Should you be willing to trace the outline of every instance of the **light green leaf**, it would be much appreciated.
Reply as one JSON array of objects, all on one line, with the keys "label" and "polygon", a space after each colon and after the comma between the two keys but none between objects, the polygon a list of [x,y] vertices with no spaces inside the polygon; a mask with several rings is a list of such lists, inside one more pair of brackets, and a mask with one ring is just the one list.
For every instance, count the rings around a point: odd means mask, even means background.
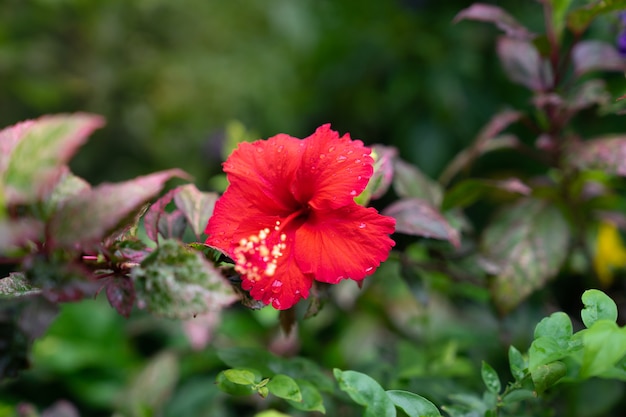
[{"label": "light green leaf", "polygon": [[482,239],[482,247],[485,270],[495,276],[491,284],[491,291],[496,305],[501,312],[507,312],[515,307],[534,290],[543,287],[548,280],[557,274],[567,254],[570,232],[568,224],[559,210],[548,202],[526,197],[513,205],[505,207],[492,221],[484,232]]},{"label": "light green leaf", "polygon": [[537,325],[534,332],[534,338],[549,337],[556,341],[560,348],[565,349],[568,347],[570,339],[573,333],[573,327],[570,318],[566,313],[560,312],[556,312],[551,315],[541,320]]},{"label": "light green leaf", "polygon": [[566,14],[573,0],[548,0],[552,7],[552,21],[553,29],[558,41],[561,39],[562,33],[565,26],[566,20]]},{"label": "light green leaf", "polygon": [[217,375],[216,380],[216,384],[219,389],[231,395],[238,396],[244,396],[253,394],[256,390],[251,385],[247,385],[237,384],[231,381],[225,376],[224,370]]},{"label": "light green leaf", "polygon": [[512,345],[509,348],[508,355],[511,373],[517,382],[524,378],[526,374],[526,370],[528,366],[520,351]]},{"label": "light green leaf", "polygon": [[300,410],[307,411],[317,411],[323,413],[326,411],[323,403],[323,398],[320,392],[313,384],[306,380],[300,379],[295,380],[299,387],[302,397],[301,401],[296,401],[288,399],[287,400],[292,406]]},{"label": "light green leaf", "polygon": [[410,417],[438,417],[442,415],[434,404],[425,398],[414,393],[401,390],[388,390],[386,392],[388,396],[395,405],[401,409]]},{"label": "light green leaf", "polygon": [[501,382],[497,373],[489,364],[482,360],[481,373],[482,379],[485,385],[489,391],[498,394],[501,389]]},{"label": "light green leaf", "polygon": [[373,379],[367,375],[354,371],[342,371],[336,368],[332,371],[339,384],[340,389],[345,392],[358,404],[365,406],[365,410],[364,417],[396,417],[396,410],[394,404],[381,386]]},{"label": "light green leaf", "polygon": [[222,372],[224,377],[230,381],[236,384],[243,385],[250,385],[256,383],[256,378],[254,373],[249,370],[243,369],[229,369]]},{"label": "light green leaf", "polygon": [[261,412],[254,415],[254,417],[291,417],[287,414],[285,414],[275,410],[266,410]]},{"label": "light green leaf", "polygon": [[231,285],[226,281],[215,267],[206,261],[202,255],[185,247],[175,240],[164,240],[160,246],[142,262],[140,266],[133,269],[131,274],[136,292],[138,306],[146,308],[156,315],[173,318],[188,318],[210,311],[218,311],[235,301],[236,297]]},{"label": "light green leaf", "polygon": [[62,174],[69,160],[92,132],[104,124],[103,119],[99,116],[87,114],[46,116],[33,121],[20,130],[20,137],[11,150],[3,178],[5,198],[8,204],[28,204],[42,199],[50,193]]},{"label": "light green leaf", "polygon": [[580,378],[587,378],[601,374],[615,366],[626,354],[626,329],[618,327],[614,321],[601,319],[594,322],[592,326],[582,332],[583,344],[583,351],[582,362],[580,370]]},{"label": "light green leaf", "polygon": [[583,322],[587,328],[591,327],[597,320],[609,320],[615,322],[618,316],[618,312],[616,304],[611,298],[601,291],[595,289],[591,289],[584,292],[582,296],[582,300],[584,307],[580,314]]},{"label": "light green leaf", "polygon": [[554,338],[547,336],[543,336],[533,340],[528,352],[529,360],[529,369],[531,373],[539,367],[563,358],[570,352],[567,349],[562,347]]},{"label": "light green leaf", "polygon": [[280,398],[286,399],[299,402],[302,401],[302,394],[298,385],[293,378],[282,374],[278,374],[273,376],[270,380],[267,385],[270,393]]}]

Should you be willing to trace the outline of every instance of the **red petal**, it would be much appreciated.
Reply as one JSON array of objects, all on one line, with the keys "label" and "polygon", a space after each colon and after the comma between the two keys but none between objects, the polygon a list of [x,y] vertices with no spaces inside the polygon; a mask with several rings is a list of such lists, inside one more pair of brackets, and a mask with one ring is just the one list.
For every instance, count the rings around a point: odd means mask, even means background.
[{"label": "red petal", "polygon": [[352,140],[348,134],[340,138],[337,132],[330,129],[330,125],[326,124],[318,128],[315,133],[305,139],[306,145],[302,158],[302,162],[295,176],[292,190],[298,201],[305,203],[316,209],[323,209],[336,208],[352,203],[353,199],[364,190],[373,172],[373,160],[370,155],[371,150],[363,145],[362,141]]},{"label": "red petal", "polygon": [[[276,268],[270,273],[259,273],[242,274],[242,287],[250,292],[251,296],[255,299],[271,305],[275,308],[281,310],[290,308],[303,298],[307,298],[313,281],[311,276],[302,273],[294,259],[293,248],[293,231],[291,231],[281,251],[283,255],[276,259]],[[267,263],[254,256],[247,259],[262,272],[266,269]],[[278,242],[276,234],[268,238],[270,251],[274,243]]]},{"label": "red petal", "polygon": [[285,134],[279,134],[267,140],[261,140],[250,143],[241,143],[224,164],[224,170],[231,185],[229,189],[233,187],[239,187],[245,201],[244,206],[251,205],[256,206],[259,210],[276,215],[285,215],[294,210],[298,205],[290,191],[290,187],[296,172],[299,166],[304,147],[303,141]]},{"label": "red petal", "polygon": [[305,224],[297,230],[295,238],[295,255],[299,266],[305,274],[312,274],[316,280],[329,283],[336,283],[345,278],[360,280],[373,273],[380,263],[386,259],[395,243],[388,235],[394,233],[395,219],[381,215],[374,209],[353,204],[336,210],[328,210],[321,212],[313,212]]}]

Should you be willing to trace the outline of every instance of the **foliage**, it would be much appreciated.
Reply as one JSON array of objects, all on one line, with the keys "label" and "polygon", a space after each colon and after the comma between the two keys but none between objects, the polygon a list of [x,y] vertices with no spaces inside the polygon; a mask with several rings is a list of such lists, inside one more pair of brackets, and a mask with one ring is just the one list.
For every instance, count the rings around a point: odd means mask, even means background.
[{"label": "foliage", "polygon": [[[307,300],[279,313],[250,296],[227,249],[205,245],[205,230],[219,196],[188,183],[191,177],[179,169],[165,170],[119,182],[94,185],[71,172],[70,160],[105,119],[89,113],[58,114],[18,123],[0,131],[0,260],[7,270],[0,280],[0,378],[7,393],[0,394],[0,415],[41,416],[71,415],[237,415],[272,416],[301,415],[430,416],[609,415],[621,408],[626,376],[626,330],[617,312],[623,303],[624,246],[619,233],[626,230],[624,187],[626,138],[623,133],[587,128],[586,120],[619,115],[623,106],[605,73],[626,71],[625,60],[613,45],[598,38],[596,24],[619,23],[616,12],[626,8],[625,1],[540,0],[544,29],[533,28],[499,6],[477,3],[456,14],[454,31],[480,20],[500,30],[493,49],[505,76],[528,98],[500,108],[434,179],[389,143],[372,146],[373,174],[355,202],[362,206],[372,205],[396,220],[395,249],[374,275],[355,286],[315,283]],[[230,124],[224,150],[253,137],[241,124]],[[58,391],[33,398],[23,395],[56,383]],[[496,162],[511,161],[504,171],[487,169]],[[580,296],[583,306],[579,320],[572,315]],[[224,190],[224,177],[216,176],[210,183]]]}]

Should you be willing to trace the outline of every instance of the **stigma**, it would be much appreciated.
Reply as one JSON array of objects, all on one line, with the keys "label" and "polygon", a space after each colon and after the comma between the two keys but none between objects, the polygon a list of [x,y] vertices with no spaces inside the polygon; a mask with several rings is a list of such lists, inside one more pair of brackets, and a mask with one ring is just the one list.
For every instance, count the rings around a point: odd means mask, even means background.
[{"label": "stigma", "polygon": [[235,270],[240,274],[245,276],[249,280],[256,282],[266,277],[272,277],[275,275],[279,260],[283,255],[286,245],[286,234],[280,233],[281,225],[280,221],[277,221],[273,229],[267,228],[262,229],[256,234],[240,240],[234,251]]}]

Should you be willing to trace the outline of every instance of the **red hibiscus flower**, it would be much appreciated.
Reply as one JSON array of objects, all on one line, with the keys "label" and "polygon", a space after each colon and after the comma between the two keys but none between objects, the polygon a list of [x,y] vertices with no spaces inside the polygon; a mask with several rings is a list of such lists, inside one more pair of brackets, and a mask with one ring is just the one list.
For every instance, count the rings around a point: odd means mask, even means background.
[{"label": "red hibiscus flower", "polygon": [[327,125],[318,128],[314,134],[302,140],[283,134],[251,143],[241,143],[223,165],[230,184],[217,203],[206,228],[207,244],[225,251],[235,262],[235,270],[241,275],[243,288],[249,291],[252,297],[278,309],[287,309],[308,296],[313,280],[334,284],[347,278],[359,281],[371,274],[387,257],[394,243],[389,236],[395,229],[395,220],[379,214],[375,209],[362,207],[355,203],[354,198],[364,190],[373,172],[373,160],[370,155],[371,151],[361,141],[351,140],[348,134],[341,137]]}]

